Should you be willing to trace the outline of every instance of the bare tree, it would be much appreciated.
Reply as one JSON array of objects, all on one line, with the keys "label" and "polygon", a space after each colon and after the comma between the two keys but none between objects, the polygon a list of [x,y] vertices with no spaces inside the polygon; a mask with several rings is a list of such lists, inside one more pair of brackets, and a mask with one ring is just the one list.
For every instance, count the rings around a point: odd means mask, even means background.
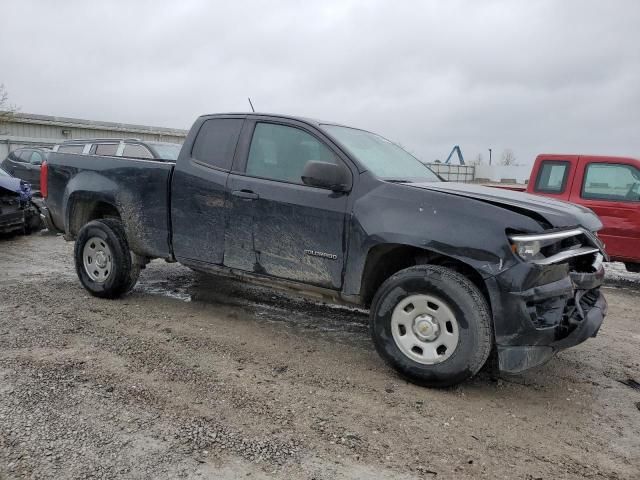
[{"label": "bare tree", "polygon": [[501,164],[507,166],[512,166],[516,165],[516,157],[512,149],[508,148],[502,152],[502,155]]},{"label": "bare tree", "polygon": [[2,126],[12,118],[18,109],[13,105],[9,103],[9,96],[4,84],[0,84],[0,132],[4,131],[3,130]]}]

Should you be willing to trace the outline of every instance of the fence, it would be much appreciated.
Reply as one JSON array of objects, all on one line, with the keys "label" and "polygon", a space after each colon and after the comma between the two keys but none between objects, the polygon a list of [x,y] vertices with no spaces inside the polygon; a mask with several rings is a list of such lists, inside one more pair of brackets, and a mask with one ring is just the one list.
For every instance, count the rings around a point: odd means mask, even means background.
[{"label": "fence", "polygon": [[438,163],[430,163],[426,165],[432,170],[443,178],[448,181],[457,182],[469,183],[473,181],[475,176],[475,167],[471,165],[457,165]]}]

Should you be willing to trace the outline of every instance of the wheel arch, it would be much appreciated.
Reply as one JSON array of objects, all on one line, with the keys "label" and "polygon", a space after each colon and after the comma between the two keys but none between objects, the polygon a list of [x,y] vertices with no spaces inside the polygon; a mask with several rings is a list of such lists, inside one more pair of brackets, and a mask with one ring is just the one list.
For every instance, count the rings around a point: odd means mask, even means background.
[{"label": "wheel arch", "polygon": [[487,286],[481,273],[471,265],[459,259],[431,250],[410,245],[393,243],[385,243],[374,246],[368,251],[362,274],[360,296],[361,301],[364,306],[369,307],[376,292],[382,283],[388,278],[399,271],[415,265],[427,264],[447,267],[465,276],[481,291],[491,311],[491,301]]},{"label": "wheel arch", "polygon": [[66,233],[74,239],[82,227],[90,221],[105,218],[113,218],[122,219],[121,213],[115,203],[111,198],[101,195],[97,195],[93,192],[88,192],[76,191],[71,194],[67,200],[66,217]]}]

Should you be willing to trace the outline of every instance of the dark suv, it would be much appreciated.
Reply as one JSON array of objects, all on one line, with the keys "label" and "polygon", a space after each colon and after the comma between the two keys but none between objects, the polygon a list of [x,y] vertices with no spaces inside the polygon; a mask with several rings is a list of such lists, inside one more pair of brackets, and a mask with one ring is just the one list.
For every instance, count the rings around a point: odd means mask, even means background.
[{"label": "dark suv", "polygon": [[23,180],[31,184],[32,190],[36,191],[40,190],[40,171],[42,163],[46,160],[51,150],[37,147],[35,148],[21,148],[11,152],[9,154],[0,165],[8,173],[15,177]]}]

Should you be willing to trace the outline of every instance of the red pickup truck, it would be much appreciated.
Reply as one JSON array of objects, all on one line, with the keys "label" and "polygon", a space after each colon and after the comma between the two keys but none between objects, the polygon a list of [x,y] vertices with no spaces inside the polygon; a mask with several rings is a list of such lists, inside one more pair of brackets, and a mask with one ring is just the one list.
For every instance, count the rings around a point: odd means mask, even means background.
[{"label": "red pickup truck", "polygon": [[605,242],[607,252],[613,261],[624,262],[628,271],[640,273],[640,160],[626,157],[541,154],[536,158],[526,192],[538,195],[542,195],[582,205],[591,209],[599,216],[604,226],[597,234]]}]

